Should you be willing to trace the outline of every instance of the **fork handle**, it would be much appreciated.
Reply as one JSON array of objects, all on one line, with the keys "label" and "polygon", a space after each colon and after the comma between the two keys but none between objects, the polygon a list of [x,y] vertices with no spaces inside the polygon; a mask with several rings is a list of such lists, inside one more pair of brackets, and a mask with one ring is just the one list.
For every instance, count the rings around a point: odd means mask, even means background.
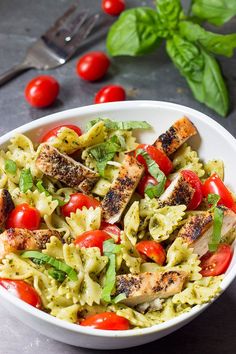
[{"label": "fork handle", "polygon": [[6,83],[24,71],[25,71],[31,68],[30,64],[25,62],[23,62],[19,64],[14,66],[10,69],[4,73],[0,75],[0,86],[4,85]]}]

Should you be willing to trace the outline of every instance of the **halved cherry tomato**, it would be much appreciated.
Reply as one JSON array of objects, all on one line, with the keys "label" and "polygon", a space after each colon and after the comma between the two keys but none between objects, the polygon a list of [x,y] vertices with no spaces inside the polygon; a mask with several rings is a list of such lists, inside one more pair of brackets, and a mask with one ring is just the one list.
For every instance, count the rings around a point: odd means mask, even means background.
[{"label": "halved cherry tomato", "polygon": [[84,55],[78,60],[76,70],[77,68],[77,74],[83,79],[89,81],[96,81],[102,78],[106,73],[110,65],[110,61],[106,54],[102,52],[96,51],[92,52],[90,52]]},{"label": "halved cherry tomato", "polygon": [[194,210],[198,207],[201,202],[203,197],[202,188],[202,184],[198,176],[193,171],[189,170],[182,170],[181,173],[184,178],[190,185],[195,191],[193,195],[192,199],[189,204],[187,208],[189,210]]},{"label": "halved cherry tomato", "polygon": [[85,232],[75,239],[74,244],[75,244],[82,248],[83,247],[87,248],[94,247],[98,247],[100,250],[102,255],[103,251],[103,242],[109,239],[111,239],[111,237],[107,232],[100,230],[92,230],[90,231]]},{"label": "halved cherry tomato", "polygon": [[166,253],[162,245],[161,244],[154,241],[141,241],[135,245],[137,250],[145,260],[147,257],[151,259],[155,262],[160,265],[162,265],[165,263],[166,257]]},{"label": "halved cherry tomato", "polygon": [[57,137],[58,134],[61,128],[69,128],[75,131],[79,137],[82,133],[81,130],[78,126],[74,125],[67,124],[69,125],[61,125],[54,128],[49,131],[42,137],[41,142],[47,142],[53,138]]},{"label": "halved cherry tomato", "polygon": [[102,222],[101,225],[101,230],[102,230],[114,237],[116,243],[120,243],[120,237],[121,231],[119,227],[115,224],[110,224],[106,222]]},{"label": "halved cherry tomato", "polygon": [[151,145],[143,144],[141,144],[137,146],[136,151],[136,156],[137,160],[145,166],[146,172],[148,172],[146,162],[143,156],[139,155],[137,155],[137,151],[138,149],[142,149],[146,151],[150,156],[158,165],[161,171],[166,175],[168,175],[171,171],[173,167],[173,165],[171,161],[167,156],[167,155],[160,150]]},{"label": "halved cherry tomato", "polygon": [[41,301],[40,297],[34,288],[26,282],[22,280],[15,280],[3,278],[0,278],[0,285],[13,295],[27,303],[37,308],[41,308]]},{"label": "halved cherry tomato", "polygon": [[120,101],[124,101],[126,98],[126,94],[124,88],[120,86],[116,85],[109,85],[100,89],[95,96],[95,100],[94,101],[96,104],[110,102]]},{"label": "halved cherry tomato", "polygon": [[128,330],[130,327],[129,321],[125,318],[118,315],[112,312],[106,312],[102,313],[90,316],[87,318],[81,321],[80,324],[82,326],[88,326],[96,329],[109,330]]},{"label": "halved cherry tomato", "polygon": [[210,194],[216,194],[220,196],[220,199],[218,203],[219,205],[223,205],[229,208],[232,208],[232,210],[235,210],[235,203],[233,198],[230,192],[225,185],[218,175],[214,173],[205,181],[202,187],[202,189],[204,197],[207,197],[209,193]]},{"label": "halved cherry tomato", "polygon": [[10,213],[6,222],[6,228],[22,228],[30,230],[35,230],[39,229],[40,221],[41,219],[40,212],[35,208],[26,203],[22,203],[22,204],[17,205]]},{"label": "halved cherry tomato", "polygon": [[56,99],[59,93],[59,88],[60,90],[59,84],[56,79],[51,76],[45,75],[44,75],[33,78],[27,85],[25,89],[25,97],[29,104],[33,106],[34,107],[41,108],[46,107],[52,104]]},{"label": "halved cherry tomato", "polygon": [[100,202],[96,199],[92,197],[85,195],[81,193],[75,193],[70,195],[70,199],[68,203],[61,207],[61,211],[64,216],[65,217],[69,217],[71,212],[75,213],[77,209],[81,209],[85,206],[87,208],[91,208],[89,207],[95,208],[100,206]]},{"label": "halved cherry tomato", "polygon": [[233,256],[233,251],[230,245],[226,244],[220,244],[215,252],[208,252],[203,256],[201,258],[201,262],[200,266],[202,269],[200,273],[205,277],[212,276],[217,276],[222,274],[225,273],[230,263]]},{"label": "halved cherry tomato", "polygon": [[[148,185],[153,185],[153,186],[157,185],[157,180],[150,175],[149,174],[145,174],[141,179],[138,185],[137,189],[139,194],[140,194],[143,198],[145,194],[145,190]],[[170,185],[171,181],[167,179],[165,185],[165,190]]]},{"label": "halved cherry tomato", "polygon": [[102,3],[102,8],[104,12],[110,15],[114,16],[118,16],[121,12],[125,10],[125,1],[123,0],[103,0]]}]

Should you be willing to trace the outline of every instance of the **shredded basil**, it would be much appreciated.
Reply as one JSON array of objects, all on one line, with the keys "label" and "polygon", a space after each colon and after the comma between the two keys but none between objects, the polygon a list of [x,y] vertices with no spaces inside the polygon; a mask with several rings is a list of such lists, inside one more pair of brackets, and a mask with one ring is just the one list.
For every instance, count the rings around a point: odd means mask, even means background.
[{"label": "shredded basil", "polygon": [[221,230],[222,228],[224,215],[224,211],[220,208],[219,207],[215,207],[214,211],[213,228],[213,232],[210,243],[209,244],[209,250],[212,252],[216,251],[221,239]]},{"label": "shredded basil", "polygon": [[40,193],[45,193],[46,196],[52,196],[52,199],[58,201],[58,206],[63,206],[68,203],[68,202],[70,198],[70,197],[68,194],[65,198],[64,201],[59,198],[57,198],[53,196],[52,195],[43,185],[43,181],[41,180],[39,180],[36,185],[36,186]]},{"label": "shredded basil", "polygon": [[136,153],[136,156],[141,155],[145,160],[148,170],[149,173],[157,180],[158,184],[154,186],[148,185],[145,190],[145,192],[151,199],[155,197],[159,197],[164,191],[165,184],[166,182],[166,178],[165,174],[161,171],[158,165],[150,156],[144,149],[138,149]]},{"label": "shredded basil", "polygon": [[143,129],[150,129],[151,127],[151,125],[145,121],[112,121],[109,119],[96,118],[96,119],[89,121],[86,126],[86,131],[88,131],[92,126],[101,121],[103,121],[105,125],[105,127],[109,130],[124,130]]},{"label": "shredded basil", "polygon": [[56,280],[60,282],[63,282],[64,281],[66,277],[66,273],[55,269],[50,269],[48,272],[49,275]]},{"label": "shredded basil", "polygon": [[30,169],[23,169],[21,172],[19,182],[19,187],[21,191],[22,192],[24,193],[32,189],[33,185],[33,177],[32,177]]},{"label": "shredded basil", "polygon": [[5,160],[5,168],[6,172],[10,173],[11,174],[15,174],[17,170],[17,166],[15,162],[13,160],[9,159]]},{"label": "shredded basil", "polygon": [[71,267],[65,263],[60,261],[55,258],[42,253],[37,251],[26,251],[21,254],[22,259],[23,258],[31,258],[44,261],[45,263],[49,264],[55,268],[57,270],[66,273],[69,278],[74,281],[78,280],[77,274],[75,270]]},{"label": "shredded basil", "polygon": [[119,294],[114,298],[112,299],[112,303],[115,303],[116,304],[123,300],[127,298],[125,293],[121,293]]},{"label": "shredded basil", "polygon": [[208,202],[211,206],[210,210],[214,210],[214,209],[217,205],[218,201],[220,200],[220,196],[217,194],[208,194],[207,201],[208,199]]}]

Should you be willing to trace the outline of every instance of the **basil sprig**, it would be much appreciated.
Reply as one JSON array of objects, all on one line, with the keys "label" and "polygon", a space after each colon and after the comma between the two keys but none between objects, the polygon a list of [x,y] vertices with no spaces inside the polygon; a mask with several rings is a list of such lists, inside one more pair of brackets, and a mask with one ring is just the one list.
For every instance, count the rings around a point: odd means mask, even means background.
[{"label": "basil sprig", "polygon": [[[187,82],[195,98],[217,112],[220,116],[226,116],[229,109],[229,94],[218,63],[213,54],[218,54],[231,57],[236,46],[236,34],[222,35],[207,31],[193,20],[193,17],[189,17],[184,14],[180,0],[157,0],[157,10],[146,7],[139,7],[125,11],[121,15],[117,21],[111,27],[107,39],[107,48],[110,55],[115,56],[127,55],[134,56],[143,55],[153,51],[159,47],[161,41],[166,40],[166,49],[170,58]],[[209,19],[211,23],[222,24],[236,14],[236,0],[231,0],[227,1],[227,6],[225,0],[193,0],[193,5],[188,12],[200,17],[200,21]]]},{"label": "basil sprig", "polygon": [[221,239],[221,233],[223,222],[224,215],[224,211],[219,207],[217,207],[217,204],[220,199],[219,195],[215,194],[209,194],[208,197],[208,203],[212,205],[211,206],[210,211],[213,211],[213,232],[208,247],[211,252],[215,252],[217,249]]},{"label": "basil sprig", "polygon": [[103,121],[105,125],[105,127],[109,130],[124,130],[143,129],[150,129],[151,127],[151,125],[145,121],[113,121],[107,118],[105,119],[100,118],[96,118],[96,119],[89,121],[86,126],[86,131],[87,131],[98,122]]},{"label": "basil sprig", "polygon": [[164,191],[166,181],[166,177],[165,175],[160,169],[158,165],[150,156],[146,151],[142,149],[138,149],[136,152],[136,156],[141,155],[145,160],[148,170],[149,174],[156,179],[157,183],[158,184],[154,186],[150,184],[146,187],[144,192],[148,195],[151,199],[155,197],[159,197]]},{"label": "basil sprig", "polygon": [[21,172],[19,180],[19,187],[21,191],[22,192],[24,193],[32,189],[33,185],[33,178],[30,169],[23,169]]},{"label": "basil sprig", "polygon": [[5,168],[6,172],[10,173],[11,174],[15,174],[17,170],[17,166],[15,162],[13,160],[9,159],[5,160]]}]

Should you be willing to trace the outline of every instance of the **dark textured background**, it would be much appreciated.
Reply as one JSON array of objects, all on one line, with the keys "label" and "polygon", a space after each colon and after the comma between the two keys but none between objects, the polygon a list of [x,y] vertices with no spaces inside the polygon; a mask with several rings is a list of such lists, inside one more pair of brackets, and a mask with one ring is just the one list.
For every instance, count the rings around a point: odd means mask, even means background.
[{"label": "dark textured background", "polygon": [[[138,58],[121,58],[112,60],[112,66],[110,72],[102,82],[94,83],[84,83],[75,74],[76,57],[62,67],[49,72],[58,79],[61,85],[60,97],[52,108],[37,110],[28,106],[24,99],[24,87],[29,80],[40,73],[33,70],[27,72],[0,89],[0,134],[4,133],[16,127],[51,113],[92,103],[95,92],[102,86],[109,83],[117,83],[125,86],[128,92],[129,99],[148,99],[169,101],[186,105],[204,112],[212,117],[236,136],[236,57],[231,59],[219,58],[230,90],[231,102],[231,113],[227,119],[220,118],[213,112],[194,100],[184,80],[170,62],[162,46],[157,52],[149,56]],[[228,290],[207,310],[190,324],[169,336],[145,346],[113,352],[118,354],[133,353],[140,354],[144,352],[165,354],[178,353],[203,354],[231,354],[236,353],[236,283],[235,280]],[[73,1],[67,0],[0,0],[0,73],[21,60],[27,47],[57,19]],[[0,354],[39,354],[43,353],[58,354],[93,353],[93,350],[72,347],[52,340],[35,332],[7,313],[4,309],[0,309]],[[88,8],[92,11],[99,10],[100,0],[78,0],[81,8]],[[84,46],[81,51],[93,49],[105,50],[105,39],[95,40],[90,46]],[[222,33],[236,32],[236,21],[233,20],[220,29]],[[153,4],[154,1],[127,0],[128,6]],[[183,1],[185,7],[190,1]]]}]

